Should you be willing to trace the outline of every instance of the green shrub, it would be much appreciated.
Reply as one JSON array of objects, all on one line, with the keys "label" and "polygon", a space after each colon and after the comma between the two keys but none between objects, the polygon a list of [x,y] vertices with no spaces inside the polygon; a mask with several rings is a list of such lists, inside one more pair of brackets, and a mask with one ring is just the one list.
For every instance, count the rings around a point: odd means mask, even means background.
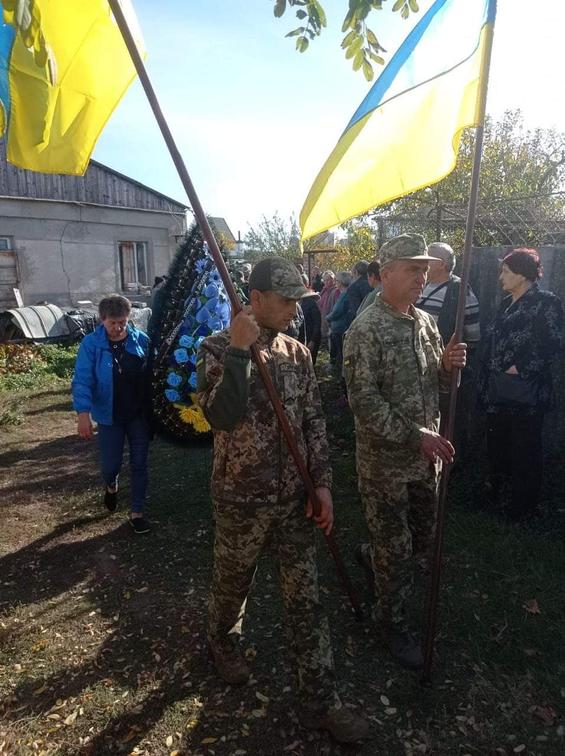
[{"label": "green shrub", "polygon": [[74,345],[69,347],[63,347],[56,345],[41,345],[37,347],[40,356],[46,365],[45,369],[47,373],[51,373],[60,378],[71,379],[74,369],[78,349],[78,345]]},{"label": "green shrub", "polygon": [[20,425],[23,421],[23,404],[22,400],[14,397],[4,398],[0,396],[0,428],[11,426]]},{"label": "green shrub", "polygon": [[45,345],[9,344],[0,345],[0,391],[21,391],[33,389],[60,382],[70,382],[72,375],[79,345],[73,345],[69,347],[53,344]]}]

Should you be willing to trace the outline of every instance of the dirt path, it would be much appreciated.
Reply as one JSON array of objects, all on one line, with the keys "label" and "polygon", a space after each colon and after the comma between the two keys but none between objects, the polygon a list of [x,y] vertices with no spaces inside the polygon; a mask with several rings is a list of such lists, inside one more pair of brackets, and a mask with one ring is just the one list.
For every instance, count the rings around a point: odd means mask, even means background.
[{"label": "dirt path", "polygon": [[[320,548],[321,584],[332,628],[338,678],[344,699],[364,710],[371,723],[371,738],[360,750],[339,748],[325,734],[306,733],[298,727],[285,655],[281,608],[274,567],[269,557],[262,558],[249,608],[245,645],[255,673],[249,685],[234,690],[217,679],[206,657],[204,636],[213,534],[208,489],[211,456],[207,447],[183,449],[159,441],[152,445],[149,514],[155,528],[147,538],[134,536],[123,507],[112,517],[103,511],[93,446],[78,440],[66,390],[41,390],[24,402],[25,423],[3,432],[0,455],[2,534],[0,541],[0,754],[216,754],[220,756],[354,753],[391,756],[489,754],[560,754],[564,752],[562,626],[565,618],[563,545],[552,539],[505,528],[484,517],[458,510],[449,522],[449,546],[435,689],[422,689],[417,677],[394,666],[378,643],[373,622],[355,623],[342,596],[326,551]],[[354,546],[366,534],[356,493],[351,421],[325,386],[332,437],[340,545],[370,612],[371,596],[352,557]],[[122,497],[127,500],[127,474],[123,479]]]}]

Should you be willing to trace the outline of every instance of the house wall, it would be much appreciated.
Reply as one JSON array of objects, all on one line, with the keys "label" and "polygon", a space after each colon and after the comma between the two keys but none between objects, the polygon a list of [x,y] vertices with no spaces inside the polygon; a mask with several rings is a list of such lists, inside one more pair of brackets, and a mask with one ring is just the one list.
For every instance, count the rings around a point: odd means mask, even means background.
[{"label": "house wall", "polygon": [[[105,294],[121,290],[121,286],[117,243],[125,241],[147,242],[148,280],[151,284],[154,276],[165,273],[176,250],[178,237],[186,232],[186,215],[182,212],[143,210],[72,202],[4,197],[0,199],[0,236],[12,237],[17,261],[19,285],[26,306],[45,301],[63,306],[76,305],[78,300],[89,299],[96,302]],[[128,292],[130,298],[144,300],[146,296],[135,296]]]}]

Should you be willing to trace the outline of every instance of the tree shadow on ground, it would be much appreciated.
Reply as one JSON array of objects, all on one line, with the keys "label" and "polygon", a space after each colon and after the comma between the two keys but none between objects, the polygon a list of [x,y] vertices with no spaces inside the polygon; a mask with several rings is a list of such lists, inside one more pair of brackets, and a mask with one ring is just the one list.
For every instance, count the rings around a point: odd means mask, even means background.
[{"label": "tree shadow on ground", "polygon": [[73,410],[72,402],[68,398],[66,401],[60,402],[53,404],[49,404],[43,407],[37,409],[31,410],[26,410],[26,415],[29,416],[44,415],[45,413],[58,412],[72,412]]},{"label": "tree shadow on ground", "polygon": [[18,507],[36,501],[38,492],[52,489],[58,491],[62,498],[71,494],[82,492],[87,487],[101,483],[97,468],[95,443],[85,443],[75,435],[68,435],[37,444],[23,451],[19,443],[11,449],[0,454],[0,468],[6,470],[5,478],[6,482],[1,486],[3,505],[14,503],[10,500],[16,496]]},{"label": "tree shadow on ground", "polygon": [[[14,629],[4,639],[4,646],[20,643],[29,623],[41,619],[43,628],[57,624],[63,614],[68,628],[72,625],[74,641],[85,650],[84,657],[70,650],[68,663],[47,675],[34,673],[33,668],[24,674],[12,697],[18,702],[16,715],[9,702],[4,702],[4,718],[43,714],[59,701],[79,696],[102,681],[110,693],[114,684],[134,690],[143,685],[149,693],[141,706],[142,711],[116,717],[97,735],[90,747],[97,753],[109,753],[134,730],[136,737],[130,737],[132,744],[160,718],[165,707],[185,693],[186,672],[192,677],[192,654],[198,669],[198,650],[203,630],[205,584],[190,588],[191,600],[186,602],[186,587],[196,580],[179,581],[179,575],[197,575],[199,564],[189,547],[181,557],[174,556],[166,566],[166,543],[141,543],[127,524],[116,518],[117,527],[109,532],[97,532],[100,521],[108,516],[78,519],[57,527],[48,535],[0,560],[0,567],[5,583],[3,607],[18,607],[18,612],[26,616],[20,630]],[[94,612],[105,626],[97,639],[88,617]],[[148,550],[155,556],[155,569],[148,568]]]},{"label": "tree shadow on ground", "polygon": [[[284,644],[279,602],[272,606],[271,593],[277,591],[268,559],[263,560],[261,584],[256,591],[248,625],[253,629],[247,639],[254,656],[257,644],[262,652],[255,664],[254,680],[242,688],[232,688],[218,679],[207,657],[205,635],[209,565],[201,553],[211,551],[212,539],[209,516],[196,518],[177,533],[183,548],[171,548],[165,527],[158,538],[138,539],[124,522],[106,533],[99,530],[110,517],[79,518],[57,527],[49,534],[0,560],[0,569],[7,583],[2,608],[17,606],[20,622],[3,639],[5,648],[22,643],[29,624],[41,625],[44,633],[64,620],[73,640],[64,663],[46,673],[24,664],[19,683],[2,707],[5,721],[49,716],[61,701],[76,700],[85,708],[94,705],[100,708],[96,729],[80,753],[103,754],[130,752],[173,707],[184,725],[172,725],[176,746],[191,754],[206,752],[206,739],[216,738],[216,754],[245,749],[245,739],[258,733],[268,752],[282,754],[289,743],[305,744],[300,753],[335,753],[326,734],[304,734],[289,713],[293,700],[282,648]],[[99,621],[95,630],[90,618],[94,613]],[[38,641],[32,636],[27,645]]]}]

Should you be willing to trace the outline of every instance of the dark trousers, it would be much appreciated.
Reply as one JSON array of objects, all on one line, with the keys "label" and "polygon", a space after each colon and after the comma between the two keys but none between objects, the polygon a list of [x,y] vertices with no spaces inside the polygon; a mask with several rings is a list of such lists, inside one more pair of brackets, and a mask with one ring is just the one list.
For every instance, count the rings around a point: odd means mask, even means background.
[{"label": "dark trousers", "polygon": [[313,364],[315,365],[317,360],[317,357],[320,346],[320,341],[316,341],[318,342],[309,342],[312,344],[312,348],[310,350],[311,355]]},{"label": "dark trousers", "polygon": [[131,508],[133,512],[141,512],[145,502],[148,478],[147,461],[149,442],[149,429],[145,418],[138,417],[128,422],[109,425],[98,424],[98,446],[102,476],[107,486],[116,486],[122,465],[124,445],[127,436],[129,447],[131,486]]},{"label": "dark trousers", "polygon": [[542,480],[543,454],[542,442],[543,412],[532,415],[513,413],[507,409],[487,416],[487,446],[491,478],[495,494],[501,483],[502,478],[507,475],[510,479],[511,501],[508,513],[511,517],[518,519],[531,513],[538,504]]},{"label": "dark trousers", "polygon": [[[471,421],[472,409],[474,406],[475,386],[472,375],[466,368],[461,377],[461,383],[458,389],[455,417],[453,437],[452,441],[455,449],[455,458],[456,462],[462,462],[465,458],[467,443]],[[440,393],[440,434],[445,436],[446,432],[448,410],[450,401],[450,393]]]},{"label": "dark trousers", "polygon": [[331,333],[330,335],[330,359],[335,371],[341,373],[343,358],[343,345],[344,333]]}]

